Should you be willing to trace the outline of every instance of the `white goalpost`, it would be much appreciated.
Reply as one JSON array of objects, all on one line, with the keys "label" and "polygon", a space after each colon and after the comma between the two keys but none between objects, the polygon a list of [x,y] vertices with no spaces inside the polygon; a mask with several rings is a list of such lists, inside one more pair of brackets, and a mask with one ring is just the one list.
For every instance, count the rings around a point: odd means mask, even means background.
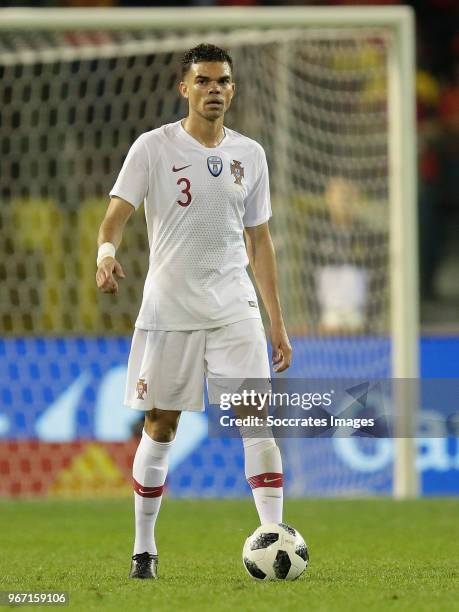
[{"label": "white goalpost", "polygon": [[[313,7],[152,9],[0,9],[0,57],[2,108],[0,176],[1,222],[17,234],[8,247],[12,259],[25,269],[20,298],[9,297],[0,308],[4,334],[126,333],[137,308],[136,296],[145,267],[145,236],[140,215],[126,243],[125,260],[129,279],[115,307],[108,313],[90,283],[92,265],[91,232],[106,202],[105,194],[135,136],[181,116],[175,88],[178,58],[184,50],[204,41],[229,48],[235,59],[238,92],[228,125],[262,142],[269,158],[273,207],[273,234],[278,252],[282,294],[289,333],[298,339],[296,376],[418,379],[417,165],[416,156],[414,14],[409,7],[391,7]],[[414,421],[417,399],[402,387],[395,396],[400,437],[394,439],[393,495],[398,498],[415,497],[419,492],[415,455]],[[75,262],[64,278],[56,261],[71,249]],[[19,280],[12,275],[4,283],[12,297]],[[60,239],[47,244],[47,233],[58,230]],[[40,251],[40,270],[35,269],[33,249]]]}]

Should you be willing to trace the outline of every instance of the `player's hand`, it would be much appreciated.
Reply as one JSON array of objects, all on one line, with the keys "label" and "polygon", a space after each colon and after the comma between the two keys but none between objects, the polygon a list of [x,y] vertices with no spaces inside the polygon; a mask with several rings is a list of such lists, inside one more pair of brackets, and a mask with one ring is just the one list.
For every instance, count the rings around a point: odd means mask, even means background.
[{"label": "player's hand", "polygon": [[120,264],[113,257],[105,257],[99,264],[96,274],[96,280],[97,286],[102,292],[116,294],[118,290],[118,284],[114,276],[121,278],[125,278],[124,272]]},{"label": "player's hand", "polygon": [[292,349],[283,323],[279,324],[273,324],[271,330],[272,354],[272,360],[275,372],[281,372],[287,369],[291,365]]}]

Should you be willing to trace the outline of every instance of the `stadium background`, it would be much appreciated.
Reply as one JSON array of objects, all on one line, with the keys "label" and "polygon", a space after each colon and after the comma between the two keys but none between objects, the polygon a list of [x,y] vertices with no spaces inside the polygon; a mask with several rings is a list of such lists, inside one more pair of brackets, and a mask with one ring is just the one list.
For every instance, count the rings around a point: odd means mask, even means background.
[{"label": "stadium background", "polygon": [[[68,185],[64,206],[59,206],[46,197],[23,200],[1,212],[0,243],[2,249],[0,315],[0,496],[34,495],[131,495],[130,478],[132,456],[137,443],[138,414],[123,409],[121,402],[131,328],[139,305],[144,269],[137,259],[123,261],[130,281],[121,297],[111,303],[97,294],[93,282],[96,230],[106,205],[105,193],[112,184],[112,176],[96,176],[88,157],[79,170],[88,174],[87,193],[74,192]],[[459,369],[459,294],[455,280],[459,267],[457,236],[459,221],[459,154],[453,138],[459,130],[459,40],[456,2],[433,0],[415,4],[418,20],[419,219],[423,336],[421,342],[421,374],[425,377],[457,377]],[[391,493],[392,446],[390,441],[363,442],[349,439],[344,441],[310,440],[299,448],[287,440],[282,442],[286,467],[286,493],[291,496],[304,496]],[[234,497],[251,493],[243,477],[242,447],[238,440],[208,439],[205,415],[185,415],[174,450],[168,482],[170,496]],[[420,440],[418,461],[424,494],[459,494],[459,451],[456,438]],[[302,374],[308,364],[302,362],[303,346],[312,340],[292,323],[296,361],[289,375]],[[21,171],[20,163],[2,175],[2,200],[11,202]],[[146,254],[145,232],[140,214],[126,234],[126,248],[135,243]],[[41,2],[33,6],[123,6],[124,2]],[[127,142],[118,149],[120,163],[130,140],[126,133]],[[14,269],[6,262],[14,251]],[[1,6],[25,6],[15,1]]]}]

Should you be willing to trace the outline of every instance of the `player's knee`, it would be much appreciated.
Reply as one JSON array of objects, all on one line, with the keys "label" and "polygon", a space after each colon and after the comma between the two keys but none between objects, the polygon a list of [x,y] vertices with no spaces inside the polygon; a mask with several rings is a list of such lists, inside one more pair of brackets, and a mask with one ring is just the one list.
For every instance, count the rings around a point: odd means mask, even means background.
[{"label": "player's knee", "polygon": [[172,442],[175,438],[176,430],[172,427],[157,427],[153,432],[152,437],[155,441],[160,442]]},{"label": "player's knee", "polygon": [[145,423],[144,427],[147,434],[154,440],[158,442],[170,442],[174,440],[176,434],[180,413],[172,414],[157,410],[153,410],[145,414]]},{"label": "player's knee", "polygon": [[176,432],[176,427],[174,424],[166,422],[167,423],[152,423],[150,422],[145,424],[145,429],[147,433],[154,441],[159,442],[170,442],[174,440]]}]

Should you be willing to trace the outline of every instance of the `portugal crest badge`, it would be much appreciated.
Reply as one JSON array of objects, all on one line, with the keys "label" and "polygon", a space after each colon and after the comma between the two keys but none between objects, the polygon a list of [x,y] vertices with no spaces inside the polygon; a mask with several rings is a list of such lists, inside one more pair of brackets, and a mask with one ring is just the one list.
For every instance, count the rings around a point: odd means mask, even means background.
[{"label": "portugal crest badge", "polygon": [[136,387],[137,395],[137,399],[142,400],[144,400],[144,395],[147,391],[147,385],[145,381],[145,379],[140,378],[137,383]]},{"label": "portugal crest badge", "polygon": [[235,178],[234,183],[240,185],[242,185],[242,180],[244,177],[244,169],[242,166],[240,161],[234,160],[233,161],[230,166],[231,172],[231,173]]},{"label": "portugal crest badge", "polygon": [[207,165],[210,172],[214,177],[218,177],[221,173],[222,171],[223,163],[221,158],[217,156],[211,156],[207,158]]}]

